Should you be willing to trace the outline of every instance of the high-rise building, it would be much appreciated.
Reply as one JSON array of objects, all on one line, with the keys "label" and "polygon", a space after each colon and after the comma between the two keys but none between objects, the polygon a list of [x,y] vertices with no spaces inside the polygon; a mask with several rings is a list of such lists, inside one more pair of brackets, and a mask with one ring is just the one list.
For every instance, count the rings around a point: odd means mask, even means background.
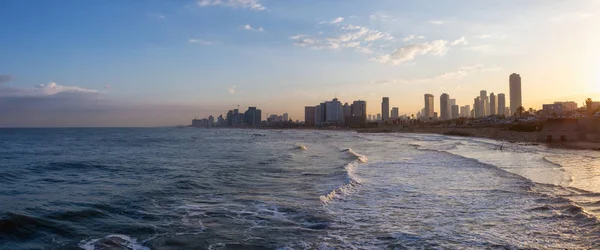
[{"label": "high-rise building", "polygon": [[306,106],[305,109],[305,124],[309,126],[314,126],[315,124],[315,114],[316,108],[313,106]]},{"label": "high-rise building", "polygon": [[498,111],[498,115],[507,115],[505,111],[506,107],[506,103],[505,94],[501,93],[497,95],[497,102],[498,108],[497,106]]},{"label": "high-rise building", "polygon": [[381,108],[382,110],[381,112],[382,116],[382,120],[385,121],[389,120],[389,114],[390,110],[389,105],[389,97],[383,97],[382,100],[382,104]]},{"label": "high-rise building", "polygon": [[376,117],[377,122],[378,121],[381,121],[382,117],[380,113],[378,113]]},{"label": "high-rise building", "polygon": [[208,118],[208,126],[212,126],[210,127],[214,126],[215,120],[214,116],[210,115]]},{"label": "high-rise building", "polygon": [[459,106],[457,105],[452,105],[451,108],[451,117],[452,119],[456,119],[459,118]]},{"label": "high-rise building", "polygon": [[479,107],[480,109],[480,117],[484,117],[488,115],[489,115],[489,101],[486,90],[481,90],[480,93],[480,98],[481,106]]},{"label": "high-rise building", "polygon": [[343,114],[344,121],[347,117],[351,117],[352,115],[352,108],[350,104],[346,103],[342,106]]},{"label": "high-rise building", "polygon": [[373,115],[371,114],[368,115],[368,120],[371,121],[373,120]]},{"label": "high-rise building", "polygon": [[226,120],[227,126],[233,126],[234,122],[234,112],[233,110],[229,110],[226,116]]},{"label": "high-rise building", "polygon": [[456,103],[456,99],[450,99],[449,102],[450,106],[458,105]]},{"label": "high-rise building", "polygon": [[256,108],[257,107],[248,107],[248,109],[244,114],[244,121],[246,125],[247,126],[257,128],[261,126],[262,117],[261,110]]},{"label": "high-rise building", "polygon": [[397,107],[393,107],[391,111],[391,117],[392,119],[396,119],[399,118],[399,108]]},{"label": "high-rise building", "polygon": [[351,107],[352,116],[362,116],[366,118],[367,116],[366,109],[367,111],[366,105],[366,101],[358,100],[359,101],[354,101]]},{"label": "high-rise building", "polygon": [[326,121],[326,114],[325,103],[321,103],[315,107],[315,124],[317,125],[321,125],[325,123]]},{"label": "high-rise building", "polygon": [[510,114],[510,108],[509,107],[505,107],[505,114]]},{"label": "high-rise building", "polygon": [[440,97],[440,119],[443,120],[448,120],[450,119],[450,115],[451,109],[450,104],[449,95],[445,93],[443,93]]},{"label": "high-rise building", "polygon": [[471,117],[471,110],[469,105],[465,105],[465,106],[460,107],[460,117]]},{"label": "high-rise building", "polygon": [[490,115],[497,115],[498,111],[497,106],[497,100],[496,95],[492,92],[490,95]]},{"label": "high-rise building", "polygon": [[521,78],[519,74],[514,73],[509,76],[510,99],[510,114],[507,114],[512,116],[516,113],[518,108],[522,106],[522,91]]},{"label": "high-rise building", "polygon": [[426,94],[424,95],[425,105],[424,112],[422,115],[427,118],[434,118],[434,96],[431,94]]},{"label": "high-rise building", "polygon": [[474,99],[474,117],[477,118],[482,117],[482,104],[481,97],[478,97]]},{"label": "high-rise building", "polygon": [[336,98],[335,98],[331,101],[329,101],[325,102],[325,122],[328,123],[333,123],[333,124],[342,122],[344,121],[342,105],[340,101]]},{"label": "high-rise building", "polygon": [[289,120],[289,114],[287,113],[285,113],[281,116],[283,116],[283,122],[288,122]]}]

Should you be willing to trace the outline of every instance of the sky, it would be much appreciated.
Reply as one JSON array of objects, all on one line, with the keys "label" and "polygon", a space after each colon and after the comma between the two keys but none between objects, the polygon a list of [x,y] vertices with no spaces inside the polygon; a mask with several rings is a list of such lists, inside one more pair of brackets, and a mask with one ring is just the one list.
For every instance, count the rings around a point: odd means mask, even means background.
[{"label": "sky", "polygon": [[466,0],[456,1],[434,0],[411,1],[393,0],[208,0],[87,1],[73,0],[38,1],[2,0],[0,7],[0,127],[139,126],[164,126],[191,123],[192,118],[223,115],[230,109],[257,106],[264,115],[289,113],[292,119],[304,120],[304,108],[336,97],[343,102],[366,100],[369,114],[381,113],[381,97],[390,97],[390,107],[399,107],[401,114],[415,114],[424,107],[423,94],[434,94],[437,107],[441,93],[447,93],[461,105],[471,105],[480,90],[509,94],[508,81],[510,73],[521,74],[524,106],[540,110],[541,104],[559,100],[570,100],[582,104],[585,97],[600,98],[600,1],[532,0]]}]

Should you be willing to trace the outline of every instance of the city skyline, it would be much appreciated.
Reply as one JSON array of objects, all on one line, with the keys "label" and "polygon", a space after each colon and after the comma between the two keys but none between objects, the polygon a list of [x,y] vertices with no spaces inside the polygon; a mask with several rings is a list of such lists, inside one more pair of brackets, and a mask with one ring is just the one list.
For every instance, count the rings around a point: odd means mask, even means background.
[{"label": "city skyline", "polygon": [[[239,105],[262,108],[262,115],[287,113],[295,119],[303,120],[305,106],[337,98],[346,101],[363,100],[368,103],[366,114],[381,115],[381,97],[389,97],[389,109],[399,107],[399,115],[415,115],[423,109],[423,94],[430,93],[436,97],[434,108],[439,115],[439,95],[447,92],[460,108],[474,103],[473,97],[481,90],[506,94],[505,107],[512,106],[508,76],[514,72],[522,76],[521,97],[524,108],[542,109],[542,105],[556,101],[574,101],[581,105],[586,98],[600,99],[600,37],[595,31],[600,18],[600,1],[496,1],[492,4],[473,0],[435,3],[387,0],[369,1],[322,1],[284,2],[269,0],[223,1],[87,2],[67,0],[33,3],[25,1],[6,0],[0,9],[0,25],[6,33],[0,43],[0,111],[0,127],[41,126],[161,126],[187,124],[192,117],[220,116]],[[514,13],[515,5],[519,7],[519,16]]]}]

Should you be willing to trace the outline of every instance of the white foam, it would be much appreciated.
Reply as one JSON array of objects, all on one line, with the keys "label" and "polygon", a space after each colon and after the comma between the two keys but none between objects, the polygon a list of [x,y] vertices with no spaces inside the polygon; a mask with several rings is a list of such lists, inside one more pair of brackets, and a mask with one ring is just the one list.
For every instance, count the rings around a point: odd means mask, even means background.
[{"label": "white foam", "polygon": [[131,237],[126,235],[117,234],[113,234],[105,237],[101,239],[93,239],[86,241],[82,241],[77,245],[81,248],[85,250],[95,250],[98,243],[103,240],[109,240],[129,249],[134,250],[149,250],[150,248],[143,246],[137,242],[137,239]]},{"label": "white foam", "polygon": [[356,153],[352,149],[349,148],[342,151],[346,152],[355,157],[357,159],[345,165],[345,170],[347,174],[350,179],[349,183],[331,191],[326,195],[320,196],[320,200],[324,203],[328,203],[335,199],[338,199],[342,197],[355,191],[356,187],[361,184],[362,184],[363,180],[356,174],[356,170],[360,163],[365,163],[369,160],[366,156]]}]

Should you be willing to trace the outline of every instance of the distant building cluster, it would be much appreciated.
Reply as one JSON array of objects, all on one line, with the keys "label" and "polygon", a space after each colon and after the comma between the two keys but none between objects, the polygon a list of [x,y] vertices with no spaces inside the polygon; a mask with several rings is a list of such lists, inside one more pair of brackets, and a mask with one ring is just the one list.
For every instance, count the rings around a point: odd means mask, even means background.
[{"label": "distant building cluster", "polygon": [[192,119],[192,127],[245,127],[258,128],[262,126],[262,111],[254,107],[250,107],[243,113],[239,112],[239,109],[228,110],[225,119],[221,114],[216,120],[212,115],[207,118],[199,119]]},{"label": "distant building cluster", "polygon": [[492,92],[488,95],[486,90],[481,90],[478,96],[473,99],[473,105],[465,105],[461,106],[457,105],[456,99],[452,99],[449,94],[443,93],[440,97],[440,103],[439,116],[435,109],[434,95],[428,93],[424,95],[424,108],[416,116],[422,120],[450,120],[460,118],[478,118],[490,116],[514,116],[522,105],[521,84],[521,78],[519,74],[514,73],[509,76],[510,100],[510,108],[506,104],[506,95],[503,93],[496,94]]},{"label": "distant building cluster", "polygon": [[439,98],[439,113],[435,109],[435,95],[428,93],[424,95],[424,107],[415,115],[408,116],[401,115],[398,107],[390,107],[390,97],[382,97],[381,106],[381,112],[376,114],[367,114],[367,103],[363,100],[356,100],[351,104],[342,102],[336,98],[329,101],[325,101],[314,106],[305,106],[304,111],[304,122],[292,121],[287,113],[281,115],[267,114],[266,120],[262,120],[262,111],[254,107],[250,107],[244,112],[239,112],[239,108],[228,111],[224,118],[222,114],[216,118],[211,115],[207,118],[192,120],[192,127],[247,127],[251,128],[270,127],[292,127],[305,126],[312,127],[335,126],[344,126],[349,127],[362,126],[368,123],[375,124],[398,124],[413,123],[417,124],[421,121],[447,121],[462,118],[486,120],[499,120],[507,117],[538,116],[543,117],[600,116],[600,102],[594,102],[590,99],[586,100],[587,111],[585,112],[578,108],[578,103],[571,101],[559,101],[549,104],[544,104],[542,110],[536,111],[531,108],[527,110],[523,107],[521,78],[519,74],[514,73],[509,76],[509,104],[505,94],[492,92],[488,95],[487,90],[481,90],[473,100],[473,104],[458,105],[457,100],[453,98],[447,93],[442,93]]},{"label": "distant building cluster", "polygon": [[347,103],[343,104],[336,98],[335,98],[330,101],[326,101],[315,106],[305,106],[305,124],[308,126],[336,126],[345,125],[350,126],[363,124],[367,122],[366,106],[366,102],[361,100],[354,101],[351,105]]}]

